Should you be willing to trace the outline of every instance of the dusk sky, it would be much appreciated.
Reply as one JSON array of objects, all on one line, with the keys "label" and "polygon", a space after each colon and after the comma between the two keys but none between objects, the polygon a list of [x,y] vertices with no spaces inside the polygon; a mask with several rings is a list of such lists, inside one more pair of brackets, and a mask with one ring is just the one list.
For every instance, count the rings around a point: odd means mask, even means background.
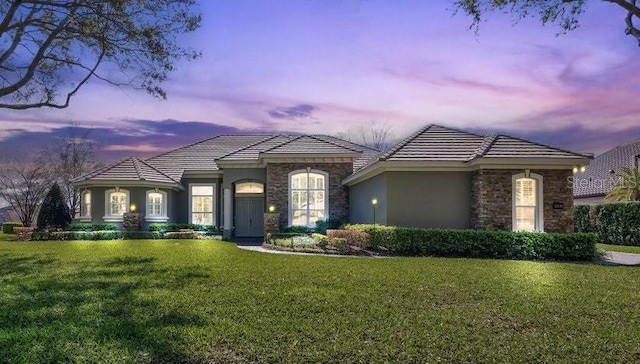
[{"label": "dusk sky", "polygon": [[37,146],[61,135],[72,121],[92,130],[106,160],[135,155],[144,157],[221,133],[271,132],[340,133],[356,125],[374,122],[389,124],[398,139],[430,122],[482,132],[502,132],[581,152],[600,153],[618,144],[640,138],[640,64],[637,60],[640,52],[637,42],[624,34],[624,13],[619,7],[592,0],[578,30],[559,36],[557,26],[542,27],[537,20],[525,20],[514,26],[511,15],[496,14],[480,26],[478,35],[468,28],[472,20],[463,14],[454,15],[449,1],[308,0],[250,1],[202,1],[203,26],[183,41],[202,51],[202,58],[182,64],[165,85],[169,100],[159,101],[142,92],[118,88],[94,80],[73,99],[71,107],[63,110],[45,109],[22,111],[0,110],[0,154],[21,146]]}]

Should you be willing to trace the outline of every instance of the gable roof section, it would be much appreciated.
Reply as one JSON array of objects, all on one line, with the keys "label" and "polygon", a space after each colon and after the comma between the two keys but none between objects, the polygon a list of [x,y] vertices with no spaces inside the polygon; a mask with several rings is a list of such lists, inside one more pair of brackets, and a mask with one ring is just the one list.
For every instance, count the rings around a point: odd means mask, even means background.
[{"label": "gable roof section", "polygon": [[297,155],[314,154],[348,154],[361,153],[361,150],[345,145],[341,145],[329,140],[324,140],[315,136],[302,135],[290,139],[279,145],[273,147],[262,152],[263,155],[289,155],[293,154]]},{"label": "gable roof section", "polygon": [[500,134],[496,134],[487,136],[483,145],[484,149],[477,155],[473,158],[480,157],[501,158],[520,157],[537,158],[535,157],[554,158],[564,158],[589,157],[589,156],[538,143],[518,138]]},{"label": "gable roof section", "polygon": [[226,154],[217,159],[220,161],[254,161],[259,159],[260,153],[280,145],[291,140],[292,136],[284,135],[275,135],[254,143],[243,147]]},{"label": "gable roof section", "polygon": [[222,135],[208,139],[147,159],[146,162],[155,167],[164,171],[174,179],[180,180],[184,172],[189,170],[194,171],[215,171],[220,170],[214,159],[216,159],[247,146],[257,143],[272,137],[268,135]]},{"label": "gable roof section", "polygon": [[73,181],[78,182],[91,180],[94,181],[141,181],[174,184],[180,182],[162,171],[135,157],[132,157],[110,165],[80,177]]},{"label": "gable roof section", "polygon": [[640,154],[640,140],[618,146],[608,151],[597,156],[586,168],[586,172],[574,174],[574,197],[590,197],[606,195],[611,189],[611,179],[613,174],[622,168],[627,167],[636,167],[637,159]]}]

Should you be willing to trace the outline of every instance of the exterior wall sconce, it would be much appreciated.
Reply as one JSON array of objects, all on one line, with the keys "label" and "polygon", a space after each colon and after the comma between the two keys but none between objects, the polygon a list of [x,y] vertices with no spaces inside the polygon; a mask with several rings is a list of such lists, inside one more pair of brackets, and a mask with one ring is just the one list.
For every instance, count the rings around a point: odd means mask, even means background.
[{"label": "exterior wall sconce", "polygon": [[276,208],[275,205],[269,205],[268,210],[271,213],[275,212]]},{"label": "exterior wall sconce", "polygon": [[130,212],[135,212],[137,207],[136,206],[135,204],[131,204],[130,207]]}]

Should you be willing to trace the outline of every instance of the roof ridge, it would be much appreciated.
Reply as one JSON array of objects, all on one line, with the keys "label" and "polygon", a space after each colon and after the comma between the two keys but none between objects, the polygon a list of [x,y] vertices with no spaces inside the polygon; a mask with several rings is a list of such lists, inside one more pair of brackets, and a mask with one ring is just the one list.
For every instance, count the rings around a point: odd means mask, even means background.
[{"label": "roof ridge", "polygon": [[341,148],[346,149],[357,152],[362,153],[362,151],[353,148],[340,145],[333,141],[325,140],[321,139],[314,135],[308,135],[306,136],[322,142],[328,143]]},{"label": "roof ridge", "polygon": [[271,135],[265,138],[258,141],[242,147],[232,151],[218,158],[213,159],[215,160],[219,160],[227,157],[231,155],[247,149],[257,145],[273,139],[281,135],[279,134],[275,134],[277,135]]},{"label": "roof ridge", "polygon": [[450,127],[439,124],[429,124],[432,126],[441,128],[469,135],[471,135],[484,138],[486,135],[474,133],[475,132],[470,132],[462,129]]},{"label": "roof ridge", "polygon": [[291,139],[280,144],[265,150],[259,153],[266,153],[276,148],[283,146],[292,142],[299,139],[305,135],[299,135],[292,138]]},{"label": "roof ridge", "polygon": [[131,158],[132,164],[133,162],[134,169],[140,180],[146,180],[146,179],[141,170],[139,164],[138,165],[139,159],[135,156]]},{"label": "roof ridge", "polygon": [[314,136],[319,137],[328,138],[332,138],[340,140],[363,148],[378,152],[383,152],[379,150],[365,145],[359,144],[361,143],[356,143],[352,141],[329,135],[323,134],[314,134]]},{"label": "roof ridge", "polygon": [[131,156],[130,156],[121,160],[102,167],[73,179],[72,182],[79,181],[89,178],[95,177],[95,176],[100,174],[105,171],[113,168],[135,157]]},{"label": "roof ridge", "polygon": [[542,143],[513,136],[507,134],[499,133],[498,133],[496,139],[500,137],[504,137],[509,138],[528,143],[552,149],[566,153],[578,156],[587,157],[593,159],[593,156],[594,157],[592,153],[581,153],[573,152],[568,150]]},{"label": "roof ridge", "polygon": [[173,181],[177,183],[179,183],[179,181],[178,181],[163,171],[150,164],[145,161],[141,160],[138,159],[139,162],[147,166],[157,172],[168,178]]},{"label": "roof ridge", "polygon": [[426,131],[432,127],[437,125],[431,124],[427,124],[427,125],[418,130],[399,142],[394,146],[388,150],[377,157],[377,161],[387,159],[390,157],[407,144],[418,136]]},{"label": "roof ridge", "polygon": [[481,144],[471,156],[468,160],[472,160],[479,157],[484,156],[495,143],[500,135],[500,134],[496,133],[492,133],[485,136],[482,143]]}]

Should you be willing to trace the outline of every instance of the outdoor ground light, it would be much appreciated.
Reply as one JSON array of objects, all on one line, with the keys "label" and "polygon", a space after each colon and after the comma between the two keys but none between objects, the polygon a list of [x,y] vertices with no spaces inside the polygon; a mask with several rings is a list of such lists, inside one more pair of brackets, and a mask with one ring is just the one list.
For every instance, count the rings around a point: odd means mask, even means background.
[{"label": "outdoor ground light", "polygon": [[373,223],[375,226],[376,222],[376,206],[378,202],[377,198],[374,197],[371,201],[371,203],[373,207]]}]

